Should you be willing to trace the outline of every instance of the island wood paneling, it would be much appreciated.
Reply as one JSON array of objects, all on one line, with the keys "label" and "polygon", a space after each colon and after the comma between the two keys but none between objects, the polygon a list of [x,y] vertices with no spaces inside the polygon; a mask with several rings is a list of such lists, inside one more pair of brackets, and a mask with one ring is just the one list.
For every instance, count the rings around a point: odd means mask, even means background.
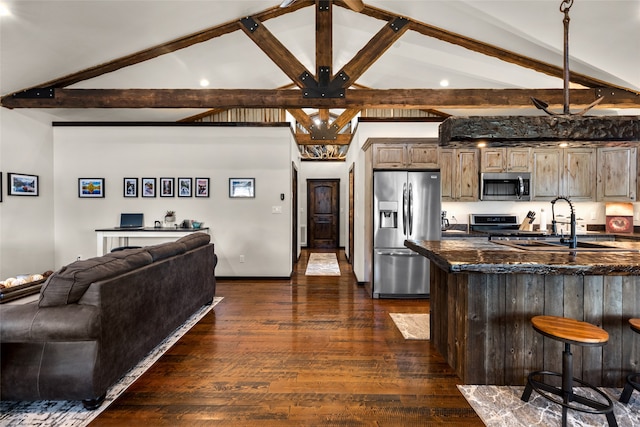
[{"label": "island wood paneling", "polygon": [[574,375],[599,386],[622,387],[625,376],[632,372],[640,371],[640,341],[629,328],[628,319],[640,315],[640,278],[636,276],[606,276],[511,274],[454,274],[446,272],[432,263],[431,302],[431,332],[433,343],[466,384],[524,385],[529,372],[540,369],[561,371],[563,343],[536,334],[530,323],[530,318],[540,314],[562,316],[588,322],[605,329],[609,334],[609,342],[601,347],[572,347],[574,358]]}]

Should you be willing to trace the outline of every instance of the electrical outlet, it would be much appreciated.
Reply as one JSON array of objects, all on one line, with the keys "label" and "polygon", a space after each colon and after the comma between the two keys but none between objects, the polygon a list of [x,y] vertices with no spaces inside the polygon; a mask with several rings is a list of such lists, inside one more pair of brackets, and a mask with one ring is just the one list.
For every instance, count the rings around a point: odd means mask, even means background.
[{"label": "electrical outlet", "polygon": [[282,206],[272,206],[272,214],[281,214],[282,212]]},{"label": "electrical outlet", "polygon": [[244,263],[245,261],[245,255],[240,255],[239,260],[240,263]]},{"label": "electrical outlet", "polygon": [[591,215],[590,219],[592,220],[596,220],[597,219],[597,215],[595,210],[593,210],[591,211]]}]

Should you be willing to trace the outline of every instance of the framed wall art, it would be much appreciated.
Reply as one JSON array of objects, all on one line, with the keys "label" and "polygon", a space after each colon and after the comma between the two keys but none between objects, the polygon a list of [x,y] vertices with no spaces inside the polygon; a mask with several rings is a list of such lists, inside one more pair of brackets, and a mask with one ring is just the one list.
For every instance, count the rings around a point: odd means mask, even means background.
[{"label": "framed wall art", "polygon": [[136,178],[124,178],[123,187],[123,196],[126,197],[138,197],[138,179]]},{"label": "framed wall art", "polygon": [[209,197],[209,185],[210,181],[209,178],[195,178],[195,197]]},{"label": "framed wall art", "polygon": [[192,195],[192,178],[180,177],[178,179],[177,192],[178,190],[178,197],[191,197]]},{"label": "framed wall art", "polygon": [[160,197],[174,197],[175,193],[174,195],[175,179],[173,178],[160,178]]},{"label": "framed wall art", "polygon": [[141,192],[142,197],[156,197],[156,178],[142,178],[141,181]]},{"label": "framed wall art", "polygon": [[36,175],[13,173],[8,173],[7,175],[8,195],[23,196],[39,196],[39,189],[38,176]]},{"label": "framed wall art", "polygon": [[81,198],[105,198],[105,182],[104,178],[78,178],[78,196]]},{"label": "framed wall art", "polygon": [[229,178],[229,197],[234,198],[255,198],[255,178]]}]

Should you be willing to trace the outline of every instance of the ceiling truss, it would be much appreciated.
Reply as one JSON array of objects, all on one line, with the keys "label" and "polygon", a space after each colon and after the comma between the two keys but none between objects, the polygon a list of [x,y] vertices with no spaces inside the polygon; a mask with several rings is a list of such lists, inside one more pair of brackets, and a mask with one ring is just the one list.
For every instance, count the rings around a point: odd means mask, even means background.
[{"label": "ceiling truss", "polygon": [[[330,143],[340,145],[349,144],[349,135],[338,133],[363,108],[400,108],[425,109],[444,116],[437,109],[450,108],[481,109],[486,108],[531,108],[531,97],[547,100],[549,106],[562,106],[564,101],[562,89],[373,89],[360,87],[356,82],[369,67],[408,30],[454,44],[482,54],[559,78],[563,78],[563,69],[498,47],[366,5],[360,13],[388,22],[344,67],[334,74],[332,66],[332,4],[348,7],[342,0],[301,0],[286,8],[273,7],[251,16],[217,26],[102,64],[2,97],[1,105],[8,108],[205,108],[214,111],[231,108],[286,108],[308,133],[296,133],[298,144]],[[293,82],[294,88],[266,90],[254,89],[64,89],[71,85],[239,30],[243,31]],[[316,7],[316,71],[309,70],[263,25],[264,21],[310,6]],[[570,81],[588,88],[570,90],[571,102],[576,105],[589,105],[601,96],[606,96],[597,108],[640,108],[640,96],[638,92],[571,71]],[[314,122],[302,108],[318,108],[321,124]],[[346,109],[337,119],[329,124],[329,109]]]}]

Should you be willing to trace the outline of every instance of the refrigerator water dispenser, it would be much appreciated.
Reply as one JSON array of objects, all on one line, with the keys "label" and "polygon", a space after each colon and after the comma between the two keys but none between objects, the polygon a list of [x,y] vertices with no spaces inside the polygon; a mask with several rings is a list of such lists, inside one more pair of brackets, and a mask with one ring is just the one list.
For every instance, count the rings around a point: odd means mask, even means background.
[{"label": "refrigerator water dispenser", "polygon": [[378,208],[380,217],[379,222],[380,228],[397,228],[398,203],[394,201],[380,201]]}]

